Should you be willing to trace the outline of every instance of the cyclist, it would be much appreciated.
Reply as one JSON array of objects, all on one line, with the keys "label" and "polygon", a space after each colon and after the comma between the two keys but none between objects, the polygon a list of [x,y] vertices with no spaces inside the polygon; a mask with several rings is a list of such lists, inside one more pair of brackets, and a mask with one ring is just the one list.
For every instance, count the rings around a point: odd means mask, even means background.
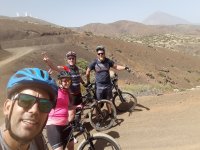
[{"label": "cyclist", "polygon": [[[66,144],[69,150],[73,150],[74,148],[74,144],[73,137],[70,139],[69,138],[68,136],[71,130],[70,126],[66,131],[66,127],[68,123],[69,122],[73,120],[68,120],[68,113],[69,97],[69,93],[68,89],[71,84],[71,77],[69,73],[70,72],[63,71],[62,70],[58,76],[58,82],[57,82],[59,87],[58,92],[57,103],[55,109],[52,109],[49,115],[46,128],[47,130],[47,137],[50,144],[54,150],[64,150],[66,146]],[[67,144],[68,139],[71,140],[70,141],[68,145]]]},{"label": "cyclist", "polygon": [[7,86],[7,99],[4,104],[3,110],[5,117],[5,127],[1,127],[0,138],[0,149],[5,150],[46,150],[47,148],[41,133],[46,123],[48,117],[48,113],[50,112],[53,107],[55,107],[57,94],[57,86],[56,84],[49,75],[47,71],[41,70],[37,68],[26,68],[17,71],[9,80]]},{"label": "cyclist", "polygon": [[[87,84],[91,83],[90,82],[90,74],[91,70],[94,70],[95,72],[96,91],[96,96],[97,100],[105,99],[109,100],[112,99],[112,87],[111,80],[109,72],[110,68],[113,68],[117,70],[126,70],[130,72],[130,70],[127,66],[123,66],[115,64],[113,61],[105,56],[105,47],[101,45],[96,47],[97,57],[97,59],[93,60],[91,64],[88,67],[86,71]],[[109,111],[111,110],[108,105],[108,107]]]},{"label": "cyclist", "polygon": [[79,74],[79,69],[76,65],[76,53],[72,51],[70,51],[66,53],[66,60],[68,64],[63,66],[55,66],[50,60],[46,53],[43,53],[43,59],[50,68],[55,71],[59,72],[64,70],[70,72],[71,76],[72,83],[70,87],[69,86],[70,95],[70,99],[69,114],[69,118],[73,118],[75,114],[75,112],[76,106],[80,105],[82,102],[82,96],[81,92],[80,83],[82,83],[85,87],[85,84],[81,77],[80,72]]}]

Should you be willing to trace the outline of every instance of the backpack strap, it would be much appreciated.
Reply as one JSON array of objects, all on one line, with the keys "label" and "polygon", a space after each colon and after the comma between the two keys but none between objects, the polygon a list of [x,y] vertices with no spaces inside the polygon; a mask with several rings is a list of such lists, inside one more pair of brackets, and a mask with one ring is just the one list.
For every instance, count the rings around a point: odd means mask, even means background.
[{"label": "backpack strap", "polygon": [[106,69],[102,70],[102,69],[100,65],[99,66],[100,63],[98,59],[96,59],[95,64],[95,65],[96,66],[99,68],[99,70],[96,69],[96,67],[95,67],[95,73],[96,72],[98,72],[105,71],[109,73],[110,66],[109,65],[107,61],[106,64],[108,64],[109,68],[108,68],[105,70]]},{"label": "backpack strap", "polygon": [[37,136],[36,135],[35,142],[39,150],[49,150],[48,146],[47,145],[47,141],[46,141],[44,136],[42,133],[40,134]]}]

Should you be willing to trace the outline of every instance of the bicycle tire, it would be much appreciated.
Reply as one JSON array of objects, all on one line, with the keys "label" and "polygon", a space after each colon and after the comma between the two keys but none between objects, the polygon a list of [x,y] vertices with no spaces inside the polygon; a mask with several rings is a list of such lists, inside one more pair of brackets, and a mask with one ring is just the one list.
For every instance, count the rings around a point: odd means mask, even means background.
[{"label": "bicycle tire", "polygon": [[137,98],[135,96],[128,92],[121,92],[121,93],[123,100],[121,100],[119,95],[118,94],[114,96],[113,101],[113,103],[115,107],[118,112],[124,112],[133,111],[135,108],[137,104]]},{"label": "bicycle tire", "polygon": [[[99,150],[121,150],[121,147],[120,146],[112,136],[111,138],[111,136],[104,133],[96,133],[90,138],[86,140],[86,139],[83,140],[78,147],[78,150],[94,150],[92,149]],[[89,140],[91,139],[92,142],[94,146],[94,148],[91,148],[90,145]]]},{"label": "bicycle tire", "polygon": [[[104,115],[102,116],[103,115],[98,115],[97,111],[95,107],[92,107],[89,114],[89,120],[92,127],[97,131],[103,131],[108,129],[112,127],[116,119],[116,111],[115,107],[111,101],[107,100],[99,100],[98,102],[98,106],[102,106],[103,104],[103,107],[99,107],[101,112]],[[110,115],[109,116],[108,110],[106,106],[107,106],[107,104],[111,105],[112,114]]]}]

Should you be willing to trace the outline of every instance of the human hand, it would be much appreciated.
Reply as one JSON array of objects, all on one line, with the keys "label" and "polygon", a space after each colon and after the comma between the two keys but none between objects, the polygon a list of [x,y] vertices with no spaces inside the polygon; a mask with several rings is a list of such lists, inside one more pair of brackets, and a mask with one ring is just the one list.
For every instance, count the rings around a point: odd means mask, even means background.
[{"label": "human hand", "polygon": [[43,61],[47,62],[49,59],[49,57],[48,57],[46,52],[42,52],[43,57]]},{"label": "human hand", "polygon": [[53,74],[53,70],[50,68],[48,71],[49,75],[52,75]]},{"label": "human hand", "polygon": [[130,68],[126,66],[125,69],[126,70],[130,73],[131,72]]}]

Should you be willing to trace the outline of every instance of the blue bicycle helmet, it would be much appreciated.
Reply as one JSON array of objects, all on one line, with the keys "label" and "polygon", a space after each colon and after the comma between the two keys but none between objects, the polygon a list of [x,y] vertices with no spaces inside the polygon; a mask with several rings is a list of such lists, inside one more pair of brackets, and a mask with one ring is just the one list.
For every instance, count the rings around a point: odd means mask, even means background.
[{"label": "blue bicycle helmet", "polygon": [[47,71],[42,70],[38,68],[24,68],[24,69],[17,71],[9,80],[7,86],[7,96],[10,100],[13,94],[17,93],[26,88],[37,88],[44,89],[49,95],[52,102],[55,108],[56,103],[57,93],[57,86],[55,82],[50,76]]}]

